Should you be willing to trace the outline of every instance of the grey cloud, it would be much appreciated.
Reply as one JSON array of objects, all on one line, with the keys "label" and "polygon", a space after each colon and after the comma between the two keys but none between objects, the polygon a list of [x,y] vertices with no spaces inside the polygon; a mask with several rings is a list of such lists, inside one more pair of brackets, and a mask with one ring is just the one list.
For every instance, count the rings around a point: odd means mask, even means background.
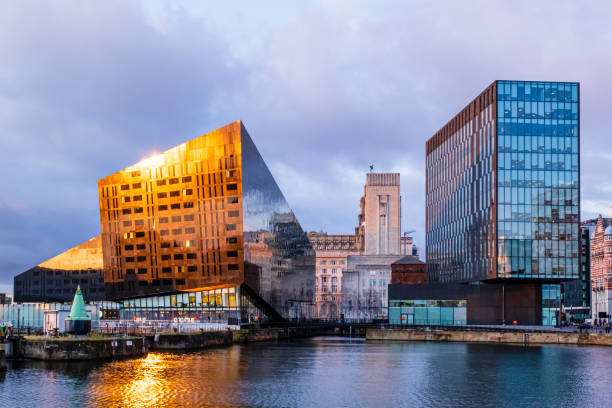
[{"label": "grey cloud", "polygon": [[[590,216],[612,201],[609,190],[601,189],[608,180],[609,158],[597,158],[596,153],[609,151],[608,98],[612,91],[607,68],[612,65],[612,29],[606,20],[612,7],[605,2],[534,1],[497,2],[476,0],[467,7],[461,2],[321,2],[268,16],[275,24],[246,22],[253,14],[247,5],[224,26],[185,7],[148,9],[146,3],[108,2],[6,3],[0,16],[0,138],[4,158],[0,165],[4,201],[25,202],[26,214],[0,213],[3,238],[0,248],[0,283],[9,281],[13,275],[98,233],[96,181],[152,152],[165,149],[237,119],[242,119],[305,229],[351,232],[354,227],[365,173],[372,162],[379,171],[402,171],[403,227],[417,229],[417,243],[424,245],[424,142],[468,102],[495,79],[580,80],[582,104],[582,195],[589,204],[583,215]],[[246,38],[258,38],[245,44],[237,43]]]}]

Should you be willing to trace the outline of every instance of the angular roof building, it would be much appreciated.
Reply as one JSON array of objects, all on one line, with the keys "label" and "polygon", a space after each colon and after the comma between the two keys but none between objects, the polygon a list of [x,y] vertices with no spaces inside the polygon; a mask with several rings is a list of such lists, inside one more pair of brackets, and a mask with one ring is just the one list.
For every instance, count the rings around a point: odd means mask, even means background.
[{"label": "angular roof building", "polygon": [[309,317],[314,307],[315,258],[313,248],[242,123],[238,121],[142,161],[98,181],[105,282],[107,297],[114,300],[124,299],[124,309],[133,311],[134,316],[162,320],[169,313],[198,319],[235,318],[243,321],[263,315],[276,319]]},{"label": "angular roof building", "polygon": [[101,237],[97,236],[50,259],[14,277],[14,302],[60,302],[71,301],[78,286],[81,285],[82,291],[86,300],[102,300],[106,297],[103,279],[103,263]]}]

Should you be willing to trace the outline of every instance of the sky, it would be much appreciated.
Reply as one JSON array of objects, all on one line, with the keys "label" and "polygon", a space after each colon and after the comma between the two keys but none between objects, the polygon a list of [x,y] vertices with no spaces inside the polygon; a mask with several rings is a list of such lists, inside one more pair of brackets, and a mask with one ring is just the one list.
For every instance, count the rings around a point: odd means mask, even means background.
[{"label": "sky", "polygon": [[25,1],[3,3],[0,15],[0,255],[0,291],[12,292],[12,277],[100,233],[97,181],[155,152],[163,151],[239,119],[243,121],[304,229],[340,233],[354,232],[366,173],[371,163],[376,171],[401,173],[402,230],[414,230],[416,244],[424,251],[424,142],[495,79],[573,81],[581,82],[581,186],[583,219],[609,213],[612,204],[610,96],[612,92],[612,27],[609,23],[612,7],[608,2],[542,1],[356,1],[330,0],[214,2],[108,1]]}]

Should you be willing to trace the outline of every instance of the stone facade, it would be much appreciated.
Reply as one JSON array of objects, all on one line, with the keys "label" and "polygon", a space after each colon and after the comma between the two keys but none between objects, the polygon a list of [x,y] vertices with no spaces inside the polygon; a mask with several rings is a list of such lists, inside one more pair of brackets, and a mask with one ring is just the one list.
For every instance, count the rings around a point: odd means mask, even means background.
[{"label": "stone facade", "polygon": [[366,178],[366,183],[364,187],[364,194],[360,202],[361,211],[358,218],[359,222],[358,232],[361,236],[365,255],[400,255],[401,204],[400,191],[400,173],[367,173]]},{"label": "stone facade", "polygon": [[347,266],[347,257],[352,254],[360,254],[360,244],[356,235],[333,235],[324,233],[310,232],[308,236],[315,251],[316,255],[316,274],[315,303],[317,316],[321,319],[336,319],[340,317],[339,311],[342,300],[342,278]]}]

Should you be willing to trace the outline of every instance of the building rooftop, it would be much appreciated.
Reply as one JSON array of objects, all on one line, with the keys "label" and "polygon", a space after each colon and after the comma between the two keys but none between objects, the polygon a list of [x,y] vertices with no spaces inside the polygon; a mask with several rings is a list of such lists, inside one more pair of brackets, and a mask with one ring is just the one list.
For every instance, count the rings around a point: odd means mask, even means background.
[{"label": "building rooftop", "polygon": [[394,264],[400,264],[404,265],[411,264],[425,264],[417,258],[415,256],[407,255],[393,263]]}]

